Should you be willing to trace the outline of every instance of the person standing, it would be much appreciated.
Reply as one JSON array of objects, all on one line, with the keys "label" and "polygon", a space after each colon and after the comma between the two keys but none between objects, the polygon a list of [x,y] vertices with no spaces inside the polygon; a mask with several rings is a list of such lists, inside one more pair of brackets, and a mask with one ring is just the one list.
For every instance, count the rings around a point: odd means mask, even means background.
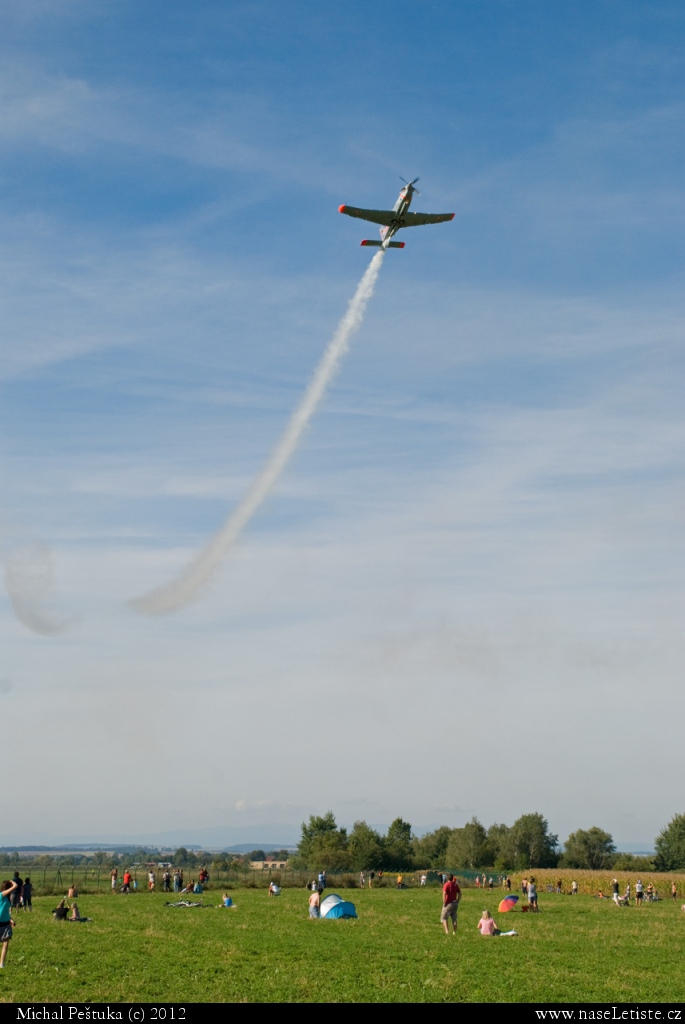
[{"label": "person standing", "polygon": [[671,896],[673,901],[675,902],[677,898],[677,886],[674,880],[671,885]]},{"label": "person standing", "polygon": [[368,886],[370,890],[373,886],[373,881],[375,876],[375,872],[373,870],[369,872]]},{"label": "person standing", "polygon": [[507,875],[505,879],[505,886],[507,891],[510,892],[511,890],[511,880],[509,876]]},{"label": "person standing", "polygon": [[450,873],[443,887],[443,904],[440,919],[446,934],[449,934],[449,920],[452,919],[453,935],[456,935],[457,929],[457,921],[458,907],[461,896],[461,890],[452,873]]},{"label": "person standing", "polygon": [[117,867],[113,867],[110,873],[111,881],[111,890],[114,894],[116,892],[118,876],[118,871]]},{"label": "person standing", "polygon": [[364,871],[360,871],[359,881],[360,887],[362,890],[365,886],[365,878]]},{"label": "person standing", "polygon": [[[12,896],[17,892],[17,887],[16,877],[11,881],[7,880],[2,882],[0,888],[0,942],[1,946],[0,959],[0,968],[4,968],[8,950],[9,942],[13,935],[13,922],[10,915],[11,907],[15,905],[12,901]],[[19,873],[14,873],[17,878]]]},{"label": "person standing", "polygon": [[156,878],[154,870],[150,869],[148,873],[148,888],[150,892],[154,891]]},{"label": "person standing", "polygon": [[316,919],[320,917],[320,894],[317,888],[311,894],[309,898],[309,918]]},{"label": "person standing", "polygon": [[12,880],[16,887],[12,892],[10,898],[11,906],[14,908],[18,908],[20,904],[23,884],[23,881],[19,875],[19,871],[15,871]]},{"label": "person standing", "polygon": [[643,902],[644,892],[642,880],[638,878],[635,888],[635,894],[636,906],[641,906]]},{"label": "person standing", "polygon": [[178,869],[174,870],[173,883],[174,892],[178,893],[181,889],[181,877],[180,873]]},{"label": "person standing", "polygon": [[132,878],[131,874],[129,869],[127,868],[123,874],[122,887],[122,892],[130,893]]},{"label": "person standing", "polygon": [[538,911],[538,900],[535,880],[532,876],[528,882],[527,892],[529,907],[536,912]]},{"label": "person standing", "polygon": [[521,888],[522,894],[523,896],[527,896],[528,888],[528,880],[524,877],[521,882]]},{"label": "person standing", "polygon": [[170,892],[170,881],[171,877],[168,869],[163,872],[163,892]]},{"label": "person standing", "polygon": [[578,885],[577,881],[573,880],[571,884],[571,895],[577,895],[578,893]]},{"label": "person standing", "polygon": [[614,877],[612,881],[612,899],[618,907],[619,904],[619,884],[618,879]]},{"label": "person standing", "polygon": [[23,882],[21,902],[24,911],[32,911],[32,884],[28,876]]},{"label": "person standing", "polygon": [[427,874],[423,873],[420,878],[420,886],[425,887],[427,883]]}]

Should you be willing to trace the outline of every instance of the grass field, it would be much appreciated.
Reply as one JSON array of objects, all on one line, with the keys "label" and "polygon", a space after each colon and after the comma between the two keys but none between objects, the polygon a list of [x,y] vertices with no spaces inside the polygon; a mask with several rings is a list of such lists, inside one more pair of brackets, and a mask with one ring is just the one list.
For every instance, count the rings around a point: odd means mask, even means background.
[{"label": "grass field", "polygon": [[[464,891],[458,936],[447,938],[438,922],[441,896],[437,888],[400,891],[389,889],[348,893],[358,907],[359,920],[310,921],[307,916],[307,891],[291,889],[272,899],[262,889],[233,890],[237,910],[166,908],[164,894],[83,896],[79,901],[80,911],[94,919],[88,924],[53,921],[54,896],[35,899],[33,914],[19,913],[5,971],[0,972],[1,1001],[495,1001],[685,1001],[685,914],[672,901],[622,909],[589,896],[540,895],[541,914],[495,913],[502,892]],[[482,938],[475,927],[482,910],[488,907],[503,927],[516,927],[519,938]],[[203,898],[216,906],[220,894],[212,891]]]}]

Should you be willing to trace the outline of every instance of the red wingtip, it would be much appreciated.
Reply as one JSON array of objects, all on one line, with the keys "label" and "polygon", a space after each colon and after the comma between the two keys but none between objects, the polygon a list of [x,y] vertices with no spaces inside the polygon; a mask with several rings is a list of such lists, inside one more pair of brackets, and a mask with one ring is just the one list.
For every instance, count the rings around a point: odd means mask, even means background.
[{"label": "red wingtip", "polygon": [[455,216],[455,213],[452,213],[450,217],[450,220],[453,220]]},{"label": "red wingtip", "polygon": [[346,208],[345,204],[341,205],[340,205],[338,209],[340,213],[344,213],[346,209]]},{"label": "red wingtip", "polygon": [[398,247],[404,248],[406,244],[407,243],[402,242],[397,244],[400,246]]}]

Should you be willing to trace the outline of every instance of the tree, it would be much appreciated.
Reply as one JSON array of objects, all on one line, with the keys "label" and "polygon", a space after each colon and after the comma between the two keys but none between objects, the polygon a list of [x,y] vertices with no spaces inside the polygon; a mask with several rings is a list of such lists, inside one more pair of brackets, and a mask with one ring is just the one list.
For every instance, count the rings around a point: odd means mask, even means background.
[{"label": "tree", "polygon": [[329,833],[338,832],[333,812],[329,811],[323,816],[311,815],[308,824],[303,822],[301,828],[301,838],[297,850],[297,854],[308,866],[311,860],[312,847],[315,840]]},{"label": "tree", "polygon": [[466,867],[473,869],[488,863],[491,858],[491,853],[487,843],[487,832],[481,823],[475,817],[461,828],[452,831],[446,851],[447,866],[456,869]]},{"label": "tree", "polygon": [[384,861],[384,841],[380,834],[369,826],[365,821],[356,821],[349,837],[348,849],[350,868],[359,871],[380,867]]},{"label": "tree", "polygon": [[610,867],[613,862],[613,855],[616,849],[611,835],[598,827],[594,826],[588,830],[579,830],[569,835],[564,847],[563,864],[569,867],[578,868],[584,868],[597,870]]},{"label": "tree", "polygon": [[[193,865],[195,861],[195,856],[184,847],[179,847],[176,851],[173,857],[173,863],[176,865]],[[135,861],[136,859],[135,854],[131,859]]]},{"label": "tree", "polygon": [[671,871],[685,868],[685,814],[676,814],[671,821],[661,832],[657,838],[655,844],[656,851],[655,866],[657,871]]},{"label": "tree", "polygon": [[293,860],[294,866],[301,864],[310,869],[343,870],[349,868],[348,839],[346,830],[337,827],[333,813],[329,811],[323,816],[310,816],[309,823],[302,823],[302,833],[296,856]]},{"label": "tree", "polygon": [[452,830],[446,826],[442,826],[432,832],[427,834],[420,838],[413,838],[413,853],[414,861],[419,867],[438,868],[444,868],[446,864],[446,853]]},{"label": "tree", "polygon": [[248,864],[253,861],[263,861],[267,858],[263,849],[256,849],[244,854],[243,859],[246,864]]},{"label": "tree", "polygon": [[511,831],[512,850],[515,860],[514,866],[525,870],[532,867],[553,867],[557,865],[559,857],[557,852],[558,836],[550,833],[548,823],[540,813],[535,813],[522,816],[514,822]]},{"label": "tree", "polygon": [[313,870],[340,871],[349,870],[350,864],[347,831],[343,828],[332,831],[327,831],[315,837],[311,844],[307,867]]},{"label": "tree", "polygon": [[638,875],[643,872],[650,872],[656,870],[655,865],[655,861],[653,857],[636,855],[628,853],[618,853],[613,856],[611,866],[614,871],[623,871],[636,872]]},{"label": "tree", "polygon": [[513,868],[515,861],[510,827],[505,824],[494,824],[487,829],[487,844],[494,867],[500,871],[508,871]]},{"label": "tree", "polygon": [[411,867],[413,859],[411,824],[398,817],[392,822],[384,839],[385,853],[385,863],[388,868],[395,869]]}]

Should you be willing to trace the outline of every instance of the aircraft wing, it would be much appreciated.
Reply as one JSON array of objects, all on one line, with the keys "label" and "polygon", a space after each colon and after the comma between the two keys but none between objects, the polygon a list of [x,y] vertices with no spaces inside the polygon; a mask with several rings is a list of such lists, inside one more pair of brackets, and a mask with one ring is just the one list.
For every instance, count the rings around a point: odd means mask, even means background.
[{"label": "aircraft wing", "polygon": [[407,212],[404,216],[403,221],[403,227],[418,226],[427,224],[431,224],[445,222],[453,220],[455,215],[454,213],[438,214],[428,214]]},{"label": "aircraft wing", "polygon": [[[396,211],[391,210],[374,210],[358,208],[341,204],[338,211],[349,216],[386,226],[398,223]],[[407,212],[399,222],[399,227],[406,227],[445,222],[453,220],[455,213],[437,214],[428,214]]]},{"label": "aircraft wing", "polygon": [[386,226],[390,225],[395,215],[393,211],[363,209],[345,205],[341,205],[338,212],[360,219]]}]

